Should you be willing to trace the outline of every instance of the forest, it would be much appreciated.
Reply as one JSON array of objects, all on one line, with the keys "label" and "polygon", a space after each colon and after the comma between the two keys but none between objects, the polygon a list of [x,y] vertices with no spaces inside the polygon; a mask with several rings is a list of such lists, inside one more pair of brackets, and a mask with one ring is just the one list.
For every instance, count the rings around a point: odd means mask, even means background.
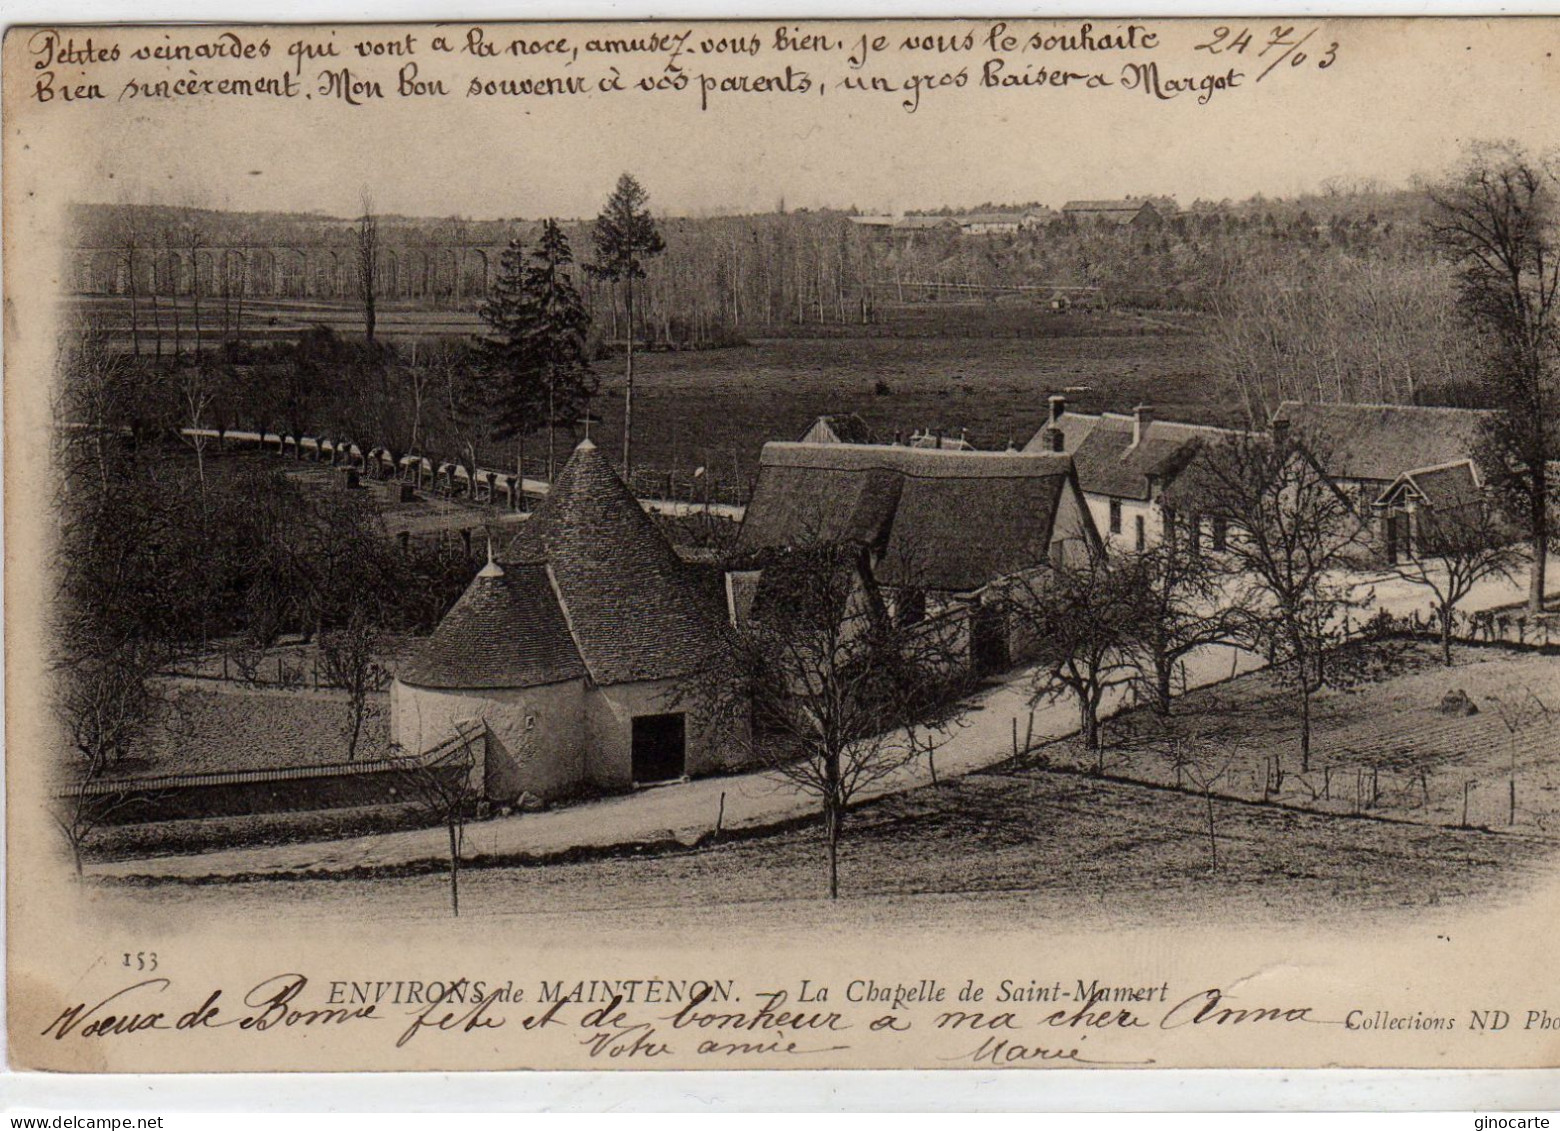
[{"label": "forest", "polygon": [[[743,216],[656,217],[665,252],[647,260],[632,314],[632,338],[648,348],[695,349],[735,345],[772,336],[871,326],[895,335],[939,332],[911,284],[959,284],[973,296],[969,302],[940,304],[955,325],[974,308],[1036,306],[1049,288],[1094,288],[1106,308],[1185,316],[1206,339],[1206,369],[1258,422],[1283,398],[1462,402],[1470,396],[1455,314],[1455,275],[1428,235],[1425,191],[1334,183],[1321,193],[1286,199],[1204,202],[1171,212],[1164,196],[1146,197],[1168,213],[1163,226],[1148,230],[1079,223],[1057,216],[1018,231],[963,234],[955,227],[886,233],[851,222],[857,210],[785,211]],[[358,218],[272,213],[228,213],[166,207],[83,205],[77,209],[77,289],[130,300],[139,352],[165,352],[172,319],[205,318],[215,340],[248,336],[241,305],[285,298],[360,306],[366,288],[353,264]],[[370,286],[382,307],[461,312],[475,309],[497,277],[499,252],[512,239],[534,243],[541,221],[376,216],[380,250]],[[590,318],[590,346],[599,357],[630,339],[622,285],[576,267],[576,284]],[[585,260],[592,242],[590,221],[561,221],[559,227]]]}]

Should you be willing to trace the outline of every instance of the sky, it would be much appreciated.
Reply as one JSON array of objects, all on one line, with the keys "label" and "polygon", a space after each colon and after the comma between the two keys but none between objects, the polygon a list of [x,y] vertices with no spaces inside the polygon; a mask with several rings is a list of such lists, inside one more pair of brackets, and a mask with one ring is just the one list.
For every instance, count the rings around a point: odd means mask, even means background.
[{"label": "sky", "polygon": [[[1164,101],[1145,93],[1054,88],[929,90],[910,114],[898,95],[852,94],[834,83],[825,95],[716,94],[702,111],[698,93],[486,100],[460,96],[473,65],[457,58],[441,68],[457,94],[438,101],[399,100],[355,107],[322,98],[304,102],[111,100],[28,116],[29,142],[60,156],[50,188],[77,199],[354,214],[365,186],[382,213],[480,218],[594,215],[621,171],[632,171],[647,188],[657,213],[683,215],[837,206],[879,212],[1032,200],[1058,206],[1069,198],[1168,194],[1182,202],[1308,192],[1334,179],[1401,184],[1448,169],[1468,140],[1512,137],[1538,150],[1560,145],[1560,21],[1333,21],[1321,25],[1310,47],[1337,42],[1336,62],[1324,72],[1305,65],[1252,81],[1266,61],[1196,52],[1213,22],[1156,21],[1164,77],[1244,72],[1240,89]],[[969,65],[973,78],[985,53],[928,59],[927,72]],[[1077,64],[1117,74],[1125,57],[1091,57]],[[897,80],[921,67],[896,58],[877,72]],[[844,38],[868,29],[818,23],[809,28]],[[568,73],[531,62],[502,74]],[[836,55],[811,73],[846,71]],[[590,25],[567,25],[559,33],[583,39]],[[247,29],[281,43],[289,31]],[[747,67],[765,75],[783,68],[772,62]],[[1124,25],[1097,17],[1097,28]]]}]

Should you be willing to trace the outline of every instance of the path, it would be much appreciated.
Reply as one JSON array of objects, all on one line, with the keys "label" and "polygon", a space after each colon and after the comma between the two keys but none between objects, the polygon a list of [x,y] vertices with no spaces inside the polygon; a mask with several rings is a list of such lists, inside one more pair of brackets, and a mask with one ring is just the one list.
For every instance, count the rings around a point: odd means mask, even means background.
[{"label": "path", "polygon": [[[468,862],[553,857],[576,851],[697,842],[719,827],[727,831],[764,829],[806,819],[816,813],[816,800],[770,772],[752,772],[657,787],[597,802],[468,824],[463,859]],[[188,880],[262,876],[295,877],[441,865],[447,858],[447,838],[441,827],[331,841],[228,849],[202,854],[115,861],[88,865],[87,874],[98,877],[140,877]],[[979,696],[964,722],[937,751],[934,764],[941,779],[977,772],[1012,756],[1016,721],[1020,744],[1031,726],[1026,673],[1020,670]],[[1223,645],[1201,649],[1186,660],[1185,687],[1202,687],[1263,666],[1260,657]],[[1040,706],[1033,712],[1033,742],[1038,744],[1078,730],[1076,706],[1068,699]],[[930,766],[920,759],[877,782],[858,797],[863,801],[931,784]],[[1425,590],[1396,580],[1377,584],[1375,605],[1400,615],[1426,607]],[[1486,608],[1521,598],[1522,582],[1484,585],[1466,607]],[[1101,707],[1106,715],[1122,704],[1127,694],[1118,688]]]}]

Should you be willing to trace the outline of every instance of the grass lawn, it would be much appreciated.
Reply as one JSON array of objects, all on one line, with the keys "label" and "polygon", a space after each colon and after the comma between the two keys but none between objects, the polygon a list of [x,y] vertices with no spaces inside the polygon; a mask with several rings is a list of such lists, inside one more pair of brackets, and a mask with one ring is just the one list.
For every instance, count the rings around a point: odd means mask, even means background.
[{"label": "grass lawn", "polygon": [[[1397,660],[1399,666],[1349,690],[1326,689],[1314,699],[1311,769],[1302,773],[1295,696],[1269,671],[1260,671],[1177,698],[1174,716],[1161,726],[1146,708],[1126,712],[1107,724],[1106,775],[1196,790],[1209,769],[1225,771],[1213,788],[1219,794],[1253,800],[1267,799],[1328,813],[1365,813],[1428,824],[1461,825],[1466,792],[1468,825],[1560,837],[1560,658],[1484,647],[1455,647],[1453,668],[1441,666],[1436,647],[1416,644]],[[1027,761],[1031,766],[1094,770],[1097,758],[1073,738],[1046,745]],[[1498,699],[1510,702],[1532,691],[1549,711],[1531,710],[1529,721],[1514,737],[1503,722]],[[1467,717],[1440,713],[1441,698],[1455,689],[1464,691],[1480,712]],[[1178,773],[1170,754],[1175,736],[1198,753],[1201,764]],[[1273,789],[1273,759],[1283,768],[1283,782]],[[1516,822],[1511,822],[1511,782],[1516,779]]]},{"label": "grass lawn", "polygon": [[[1541,865],[1553,862],[1553,844],[1534,838],[1320,815],[1230,801],[1215,802],[1219,868],[1211,870],[1204,801],[1192,795],[1070,774],[986,772],[873,803],[853,813],[842,848],[842,901],[826,900],[823,843],[815,827],[658,855],[628,855],[566,864],[468,869],[461,880],[463,917],[524,916],[533,929],[576,921],[606,930],[643,928],[784,931],[838,926],[968,930],[971,911],[984,910],[1012,929],[1075,921],[1105,925],[1176,922],[1375,919],[1476,897],[1481,903],[1515,897]],[[126,916],[176,911],[182,917],[262,914],[276,918],[371,919],[447,916],[446,879],[434,875],[204,884],[98,885],[94,897]]]}]

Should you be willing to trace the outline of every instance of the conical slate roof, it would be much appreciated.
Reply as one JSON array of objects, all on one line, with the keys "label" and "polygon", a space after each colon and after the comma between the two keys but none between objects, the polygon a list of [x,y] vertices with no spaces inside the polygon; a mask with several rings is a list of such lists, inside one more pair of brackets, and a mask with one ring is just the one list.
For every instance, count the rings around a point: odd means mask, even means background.
[{"label": "conical slate roof", "polygon": [[578,446],[540,507],[521,528],[500,560],[505,570],[544,564],[549,568],[573,641],[592,679],[599,685],[677,677],[703,667],[725,646],[724,619],[707,591],[679,557],[595,445],[587,440]]},{"label": "conical slate roof", "polygon": [[444,689],[489,689],[530,687],[580,678],[586,671],[543,565],[518,565],[505,569],[491,562],[476,577],[430,637],[398,671],[399,681],[413,686]]}]

